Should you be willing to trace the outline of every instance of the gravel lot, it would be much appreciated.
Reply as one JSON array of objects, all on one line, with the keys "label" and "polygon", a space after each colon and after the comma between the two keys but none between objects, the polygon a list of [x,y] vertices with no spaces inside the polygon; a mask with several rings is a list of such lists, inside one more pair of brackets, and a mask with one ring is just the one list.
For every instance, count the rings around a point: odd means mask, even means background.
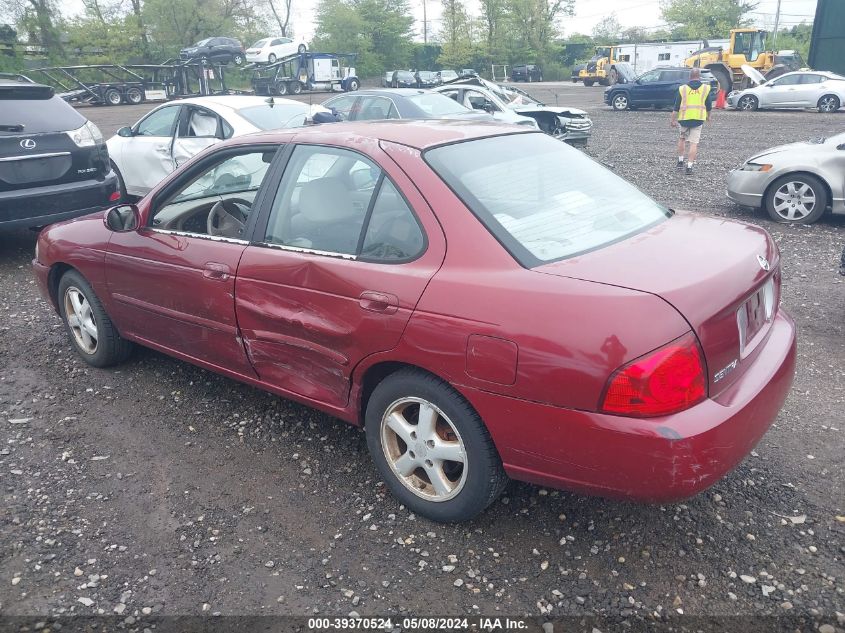
[{"label": "gravel lot", "polygon": [[[0,616],[118,615],[137,627],[160,614],[442,615],[483,614],[538,616],[590,615],[646,619],[698,615],[811,616],[824,633],[845,627],[845,468],[845,279],[836,273],[845,238],[845,217],[829,218],[811,227],[785,227],[770,222],[763,213],[734,207],[724,196],[726,172],[760,148],[845,130],[845,113],[824,116],[814,112],[718,113],[705,132],[696,173],[688,178],[675,170],[675,134],[666,111],[613,112],[601,103],[601,89],[568,84],[540,84],[528,87],[539,99],[587,108],[596,125],[588,152],[659,200],[675,207],[760,224],[773,234],[783,253],[783,301],[799,326],[799,363],[794,389],[775,425],[740,467],[708,491],[680,505],[648,506],[609,501],[513,483],[487,513],[469,524],[445,527],[414,516],[390,498],[369,460],[363,435],[335,419],[144,349],[118,370],[93,370],[75,356],[56,315],[38,295],[29,267],[35,237],[25,232],[0,235],[0,292],[8,298],[0,307]],[[86,114],[108,134],[136,120],[147,107],[86,108]],[[766,631],[787,627],[783,620],[767,620]]]}]

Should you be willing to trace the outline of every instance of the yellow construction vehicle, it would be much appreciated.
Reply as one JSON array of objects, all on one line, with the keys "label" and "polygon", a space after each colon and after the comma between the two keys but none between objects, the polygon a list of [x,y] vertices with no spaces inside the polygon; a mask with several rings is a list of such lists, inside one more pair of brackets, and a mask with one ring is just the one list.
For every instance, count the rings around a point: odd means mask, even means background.
[{"label": "yellow construction vehicle", "polygon": [[800,66],[800,57],[796,60],[794,55],[780,55],[766,49],[767,32],[759,29],[740,28],[731,30],[729,48],[713,47],[706,47],[694,53],[685,60],[685,66],[709,69],[719,83],[721,90],[729,91],[746,87],[749,81],[742,69],[743,65],[751,66],[767,78],[771,78]]},{"label": "yellow construction vehicle", "polygon": [[586,86],[591,86],[595,83],[606,85],[613,85],[618,83],[620,75],[615,66],[621,60],[617,59],[619,46],[607,46],[603,47],[596,47],[594,56],[587,62],[586,67],[580,70],[578,74],[578,79],[583,81]]}]

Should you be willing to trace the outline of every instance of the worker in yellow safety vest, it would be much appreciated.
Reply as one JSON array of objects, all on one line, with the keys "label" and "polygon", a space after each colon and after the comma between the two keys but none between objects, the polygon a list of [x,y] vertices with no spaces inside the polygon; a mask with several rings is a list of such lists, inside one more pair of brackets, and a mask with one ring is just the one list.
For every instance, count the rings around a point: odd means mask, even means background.
[{"label": "worker in yellow safety vest", "polygon": [[[671,127],[680,127],[680,135],[678,143],[678,152],[677,167],[683,169],[686,155],[686,175],[692,174],[694,164],[697,156],[698,144],[701,138],[701,133],[704,123],[708,121],[710,112],[712,108],[712,91],[710,85],[702,82],[699,68],[691,68],[689,82],[679,87],[671,117]],[[686,148],[688,142],[689,150],[687,155]]]}]

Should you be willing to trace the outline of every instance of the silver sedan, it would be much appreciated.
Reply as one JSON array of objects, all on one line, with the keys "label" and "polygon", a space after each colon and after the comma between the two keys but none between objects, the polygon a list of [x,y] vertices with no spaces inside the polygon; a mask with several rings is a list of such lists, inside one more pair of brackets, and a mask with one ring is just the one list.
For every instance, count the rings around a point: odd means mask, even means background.
[{"label": "silver sedan", "polygon": [[770,148],[752,157],[728,175],[727,196],[740,205],[765,209],[774,221],[780,222],[809,224],[818,221],[828,208],[835,214],[845,214],[845,132],[831,137]]},{"label": "silver sedan", "polygon": [[757,71],[750,67],[743,66],[743,71],[754,81],[761,85],[741,91],[732,92],[727,99],[729,107],[747,111],[767,108],[817,108],[820,112],[827,113],[835,112],[845,104],[845,77],[830,72],[816,71],[802,71],[787,73],[771,80],[767,80]]}]

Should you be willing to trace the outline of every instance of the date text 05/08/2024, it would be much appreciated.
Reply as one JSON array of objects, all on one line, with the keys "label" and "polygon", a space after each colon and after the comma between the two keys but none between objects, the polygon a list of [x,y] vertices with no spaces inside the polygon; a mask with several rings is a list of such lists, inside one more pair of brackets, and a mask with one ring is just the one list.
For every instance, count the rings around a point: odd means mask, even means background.
[{"label": "date text 05/08/2024", "polygon": [[528,627],[527,623],[524,619],[503,617],[479,617],[470,618],[460,617],[405,617],[400,620],[388,617],[338,617],[308,618],[308,630],[317,631],[358,630],[374,630],[391,631],[397,626],[406,631],[414,630],[419,631],[485,631],[522,630]]}]

